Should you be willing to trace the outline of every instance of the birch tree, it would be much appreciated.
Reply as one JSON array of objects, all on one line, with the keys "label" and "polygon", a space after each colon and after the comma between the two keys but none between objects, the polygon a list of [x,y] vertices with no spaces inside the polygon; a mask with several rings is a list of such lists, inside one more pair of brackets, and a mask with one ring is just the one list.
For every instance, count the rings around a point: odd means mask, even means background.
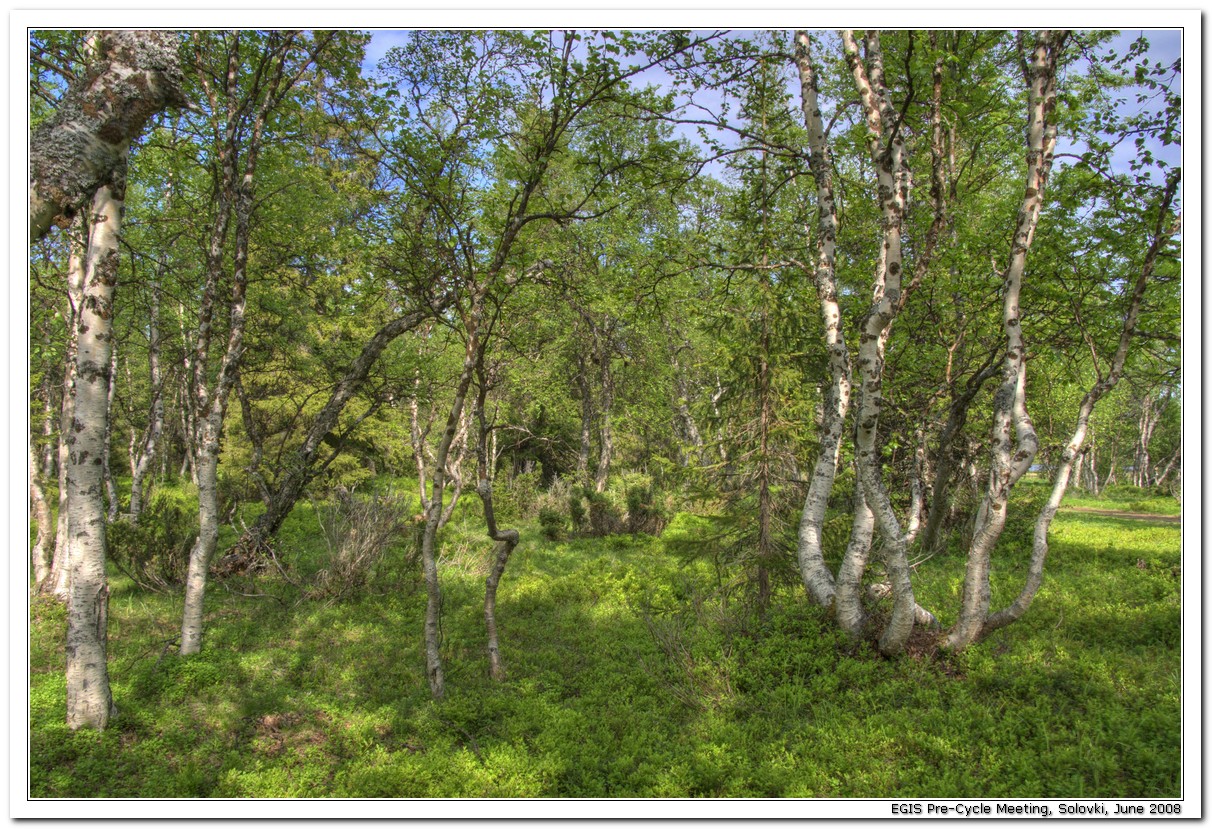
[{"label": "birch tree", "polygon": [[[984,624],[981,636],[1015,622],[1027,612],[1042,583],[1045,563],[1048,551],[1048,530],[1065,494],[1076,459],[1080,456],[1092,413],[1099,400],[1116,387],[1122,375],[1132,339],[1138,327],[1145,293],[1155,268],[1159,254],[1177,230],[1176,224],[1171,221],[1170,209],[1180,180],[1178,173],[1172,172],[1168,177],[1156,208],[1156,218],[1141,268],[1129,298],[1116,348],[1105,371],[1096,364],[1097,380],[1082,398],[1073,432],[1067,441],[1053,477],[1053,484],[1049,497],[1036,518],[1033,535],[1032,554],[1024,586],[1018,596],[1008,607],[989,615]],[[1097,350],[1090,340],[1092,354],[1097,360]]]},{"label": "birch tree", "polygon": [[[151,117],[168,106],[184,104],[175,32],[99,31],[90,35],[83,74],[72,77],[52,116],[38,126],[31,138],[30,169],[30,240],[38,240],[56,221],[68,223],[89,203],[88,232],[79,305],[76,309],[74,373],[69,371],[70,393],[65,395],[61,465],[66,503],[60,505],[66,542],[61,548],[59,580],[69,602],[66,656],[68,728],[105,728],[113,710],[106,659],[108,587],[105,572],[106,555],[104,491],[113,341],[113,295],[118,276],[119,240],[126,187],[127,150]],[[81,272],[79,263],[68,272]]]},{"label": "birch tree", "polygon": [[[799,527],[798,559],[804,585],[814,600],[832,609],[842,626],[856,635],[866,622],[859,589],[874,529],[878,527],[884,540],[885,561],[894,608],[879,644],[886,654],[902,650],[916,620],[931,623],[934,618],[915,604],[909,574],[907,550],[910,539],[895,513],[880,471],[881,443],[876,434],[884,405],[882,390],[886,347],[892,323],[927,272],[946,219],[942,177],[943,160],[941,131],[942,55],[936,58],[933,71],[929,129],[933,218],[908,279],[904,279],[903,231],[912,179],[906,102],[898,110],[885,80],[883,51],[879,32],[866,32],[861,49],[856,34],[845,30],[840,36],[846,60],[859,96],[870,163],[875,167],[880,211],[881,240],[872,283],[873,303],[862,320],[855,366],[858,378],[855,446],[858,481],[850,540],[836,581],[823,561],[821,533],[826,504],[836,471],[851,389],[851,352],[842,333],[836,274],[838,220],[810,35],[804,30],[795,34],[795,56],[817,205],[815,282],[821,309],[831,380],[822,411],[820,452],[809,485]],[[915,36],[910,32],[907,47],[911,54]]]},{"label": "birch tree", "polygon": [[[487,348],[492,326],[487,322],[519,283],[545,268],[543,260],[524,251],[527,238],[546,223],[587,221],[610,211],[599,200],[614,178],[646,163],[645,156],[619,150],[600,120],[582,138],[582,149],[574,149],[579,124],[628,96],[626,81],[657,61],[625,68],[612,56],[628,46],[628,36],[611,33],[543,32],[533,33],[414,33],[409,48],[390,51],[380,71],[398,107],[380,112],[371,151],[403,190],[398,212],[400,222],[411,229],[407,245],[400,245],[396,268],[403,282],[419,286],[450,285],[455,295],[451,309],[464,345],[462,364],[433,462],[421,551],[427,598],[424,632],[427,678],[435,699],[446,693],[438,628],[441,605],[437,531],[445,506],[448,462],[482,350]],[[573,151],[585,157],[579,176],[556,187],[549,172]],[[690,42],[666,44],[666,50],[687,49]]]},{"label": "birch tree", "polygon": [[[179,654],[194,654],[201,650],[203,607],[209,565],[216,546],[219,531],[218,474],[220,443],[228,401],[237,376],[244,346],[250,243],[253,228],[258,162],[277,111],[319,55],[336,37],[334,33],[320,33],[313,37],[290,31],[257,36],[236,32],[219,34],[217,41],[224,66],[217,70],[207,64],[206,45],[200,40],[195,45],[195,64],[199,83],[209,105],[216,158],[214,174],[215,209],[205,260],[205,278],[192,357],[191,387],[196,413],[193,466],[199,481],[199,535],[191,551],[186,582]],[[227,341],[215,375],[210,378],[211,346],[217,314],[227,313]],[[219,302],[218,293],[227,269],[226,253],[229,231],[233,231],[229,297],[225,305]],[[253,67],[248,78],[241,75],[244,60],[249,60]]]},{"label": "birch tree", "polygon": [[68,625],[66,645],[67,725],[73,730],[85,727],[103,730],[114,712],[107,665],[107,618],[109,593],[105,570],[106,550],[106,519],[101,454],[104,450],[107,418],[114,289],[117,281],[122,210],[125,193],[125,167],[120,163],[112,172],[113,180],[98,189],[93,200],[85,268],[84,289],[78,327],[73,412],[69,436],[66,478],[70,516],[68,524]]},{"label": "birch tree", "polygon": [[35,130],[30,142],[30,241],[43,237],[55,222],[67,222],[90,201],[95,190],[111,180],[124,161],[129,144],[140,136],[150,117],[167,108],[184,105],[183,76],[178,54],[179,33],[165,30],[118,30],[93,32],[95,56],[80,75],[72,78],[67,92],[58,103],[54,115]]},{"label": "birch tree", "polygon": [[1003,365],[1003,380],[995,396],[991,464],[988,486],[976,518],[976,526],[969,550],[959,619],[943,642],[948,649],[961,650],[979,637],[990,608],[989,565],[992,550],[1005,525],[1010,490],[1029,468],[1038,448],[1038,439],[1026,406],[1026,354],[1020,319],[1019,299],[1027,258],[1034,237],[1055,152],[1057,125],[1054,116],[1058,63],[1068,32],[1042,31],[1037,33],[1029,62],[1024,61],[1023,73],[1029,89],[1027,128],[1026,183],[1013,238],[1003,286],[1003,326],[1007,345]]},{"label": "birch tree", "polygon": [[61,600],[67,601],[70,567],[70,528],[71,510],[69,506],[67,481],[70,450],[69,442],[75,417],[78,335],[83,305],[86,274],[85,265],[88,241],[88,225],[82,213],[73,222],[69,242],[66,291],[68,307],[67,314],[68,332],[64,361],[59,424],[58,459],[59,498],[54,555],[50,577],[42,586]]}]

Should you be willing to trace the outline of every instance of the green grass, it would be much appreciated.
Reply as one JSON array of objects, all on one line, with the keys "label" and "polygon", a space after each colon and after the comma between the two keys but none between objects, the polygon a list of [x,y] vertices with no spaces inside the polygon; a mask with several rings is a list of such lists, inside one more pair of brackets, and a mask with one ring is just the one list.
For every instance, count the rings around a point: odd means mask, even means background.
[{"label": "green grass", "polygon": [[[1170,797],[1179,795],[1180,559],[1178,526],[1062,512],[1054,524],[1046,582],[1027,618],[959,656],[880,659],[867,644],[851,644],[792,586],[783,586],[763,619],[710,599],[717,575],[706,563],[684,566],[656,539],[623,537],[550,543],[528,525],[501,587],[498,610],[508,680],[488,680],[482,614],[483,579],[473,567],[489,550],[469,513],[447,530],[443,627],[448,698],[439,705],[428,698],[421,645],[424,593],[414,572],[387,566],[354,601],[330,604],[301,600],[290,586],[263,581],[261,590],[279,598],[244,598],[214,583],[208,592],[204,653],[182,660],[167,646],[179,626],[180,597],[145,593],[116,577],[110,607],[110,671],[119,714],[105,733],[71,733],[64,727],[63,608],[50,601],[35,602],[31,622],[31,778],[34,797],[613,797],[913,797]],[[924,562],[914,584],[920,601],[950,622],[958,606],[963,560],[955,553]],[[1029,550],[1029,519],[1011,523],[995,560],[992,603],[999,608],[1017,593]],[[318,566],[315,515],[303,504],[283,533],[283,554],[304,573]]]},{"label": "green grass", "polygon": [[1084,491],[1078,491],[1072,488],[1067,492],[1062,507],[1077,507],[1150,514],[1164,516],[1178,516],[1181,512],[1181,503],[1173,496],[1131,486],[1118,485],[1107,487],[1097,498]]}]

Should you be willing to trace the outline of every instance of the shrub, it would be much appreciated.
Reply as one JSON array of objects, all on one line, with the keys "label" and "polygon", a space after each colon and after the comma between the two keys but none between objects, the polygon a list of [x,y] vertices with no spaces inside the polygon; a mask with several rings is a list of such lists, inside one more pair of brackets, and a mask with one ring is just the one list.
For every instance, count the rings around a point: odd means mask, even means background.
[{"label": "shrub", "polygon": [[569,512],[574,534],[580,535],[585,532],[588,517],[581,493],[574,488],[568,498]]},{"label": "shrub", "polygon": [[[375,567],[391,547],[410,537],[407,531],[410,521],[409,509],[412,499],[390,490],[384,493],[359,496],[344,487],[337,487],[328,503],[313,507],[322,530],[328,553],[328,566],[317,574],[315,582],[309,592],[312,597],[334,600],[344,597],[366,583]],[[412,562],[416,557],[415,547],[407,558]]]},{"label": "shrub", "polygon": [[541,532],[544,538],[551,541],[559,541],[564,538],[565,530],[565,520],[563,515],[557,510],[545,507],[539,510],[538,518],[541,528]]},{"label": "shrub", "polygon": [[494,488],[494,507],[498,515],[498,520],[526,520],[535,516],[540,495],[540,472],[530,472],[520,473],[507,481],[497,478]]},{"label": "shrub", "polygon": [[626,492],[627,514],[627,529],[632,535],[642,533],[652,535],[659,535],[666,524],[666,518],[656,501],[654,488],[650,483],[646,485],[638,485],[629,487]]},{"label": "shrub", "polygon": [[158,491],[145,506],[137,522],[129,518],[123,518],[109,525],[107,532],[107,549],[110,558],[117,568],[143,589],[160,592],[174,589],[184,582],[190,551],[198,532],[197,512],[186,495],[175,491]]},{"label": "shrub", "polygon": [[582,491],[588,504],[589,535],[596,537],[603,537],[615,534],[622,528],[623,522],[618,512],[606,494],[597,492],[587,487]]}]

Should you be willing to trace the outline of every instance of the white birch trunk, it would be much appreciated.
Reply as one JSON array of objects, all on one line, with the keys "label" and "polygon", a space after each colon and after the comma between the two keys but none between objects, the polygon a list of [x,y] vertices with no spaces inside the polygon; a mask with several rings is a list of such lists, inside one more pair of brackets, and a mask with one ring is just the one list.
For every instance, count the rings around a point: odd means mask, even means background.
[{"label": "white birch trunk", "polygon": [[448,458],[459,426],[479,353],[479,322],[482,311],[482,294],[472,299],[472,310],[467,323],[467,340],[463,365],[442,437],[435,455],[430,495],[422,537],[422,567],[427,593],[424,639],[426,658],[426,672],[433,699],[443,699],[445,691],[444,674],[440,650],[440,620],[442,600],[437,563],[437,534],[443,511]]},{"label": "white birch trunk", "polygon": [[48,372],[44,377],[45,395],[42,432],[43,442],[41,452],[40,466],[41,474],[47,478],[57,474],[57,443],[54,429],[55,409],[52,392],[49,386],[50,376]]},{"label": "white birch trunk", "polygon": [[39,453],[36,453],[32,438],[29,442],[28,466],[30,501],[37,532],[36,539],[31,552],[31,559],[35,590],[40,589],[49,580],[53,561],[53,546],[54,528],[49,505],[46,500],[42,485],[42,472]]},{"label": "white birch trunk", "polygon": [[106,405],[105,430],[102,453],[102,466],[107,505],[107,521],[112,522],[117,520],[120,505],[116,486],[113,477],[111,465],[112,445],[112,430],[113,404],[116,390],[118,349],[116,342],[111,342],[111,349]]},{"label": "white birch trunk", "polygon": [[989,567],[992,551],[1005,525],[1010,489],[1032,463],[1038,445],[1025,405],[1025,348],[1020,325],[1019,297],[1027,258],[1043,202],[1043,191],[1050,173],[1057,126],[1047,118],[1055,105],[1057,60],[1066,32],[1039,32],[1030,65],[1025,70],[1029,87],[1027,134],[1027,178],[1004,282],[1003,327],[1007,341],[1002,384],[995,396],[992,460],[987,491],[981,506],[977,526],[970,544],[959,619],[942,644],[948,649],[961,650],[979,637],[987,619],[990,596]]},{"label": "white birch trunk", "polygon": [[1155,485],[1159,487],[1167,480],[1169,476],[1176,467],[1180,460],[1181,454],[1181,446],[1171,457],[1155,481]]},{"label": "white birch trunk", "polygon": [[[419,374],[414,380],[414,394],[409,400],[410,420],[410,437],[417,473],[422,512],[427,512],[431,504],[428,479],[429,464],[437,462],[428,442],[428,438],[433,418],[432,409],[423,429],[420,422],[419,405],[416,394],[419,383]],[[468,447],[468,437],[469,420],[468,413],[464,411],[460,419],[447,460],[444,479],[451,484],[451,495],[440,514],[438,524],[439,531],[448,523],[456,507],[463,488],[463,465]]]},{"label": "white birch trunk", "polygon": [[217,489],[217,470],[219,446],[219,437],[209,418],[205,422],[198,440],[199,451],[192,462],[198,475],[199,521],[199,534],[191,550],[185,586],[179,653],[184,656],[199,653],[201,649],[204,623],[204,602],[209,564],[216,547],[219,528],[219,515]]},{"label": "white birch trunk", "polygon": [[141,31],[99,31],[94,38],[95,50],[88,69],[68,89],[52,117],[34,131],[30,144],[29,226],[31,242],[43,238],[53,223],[74,217],[101,186],[109,186],[116,177],[125,176],[126,152],[151,117],[167,107],[185,104],[183,77],[178,56],[179,33],[169,30]]},{"label": "white birch trunk", "polygon": [[[842,32],[843,44],[862,102],[866,118],[869,151],[876,170],[881,204],[883,241],[875,301],[863,321],[856,369],[861,380],[856,418],[856,454],[859,483],[885,543],[884,556],[893,596],[893,610],[878,645],[884,654],[900,653],[913,629],[916,605],[912,590],[905,537],[882,482],[877,437],[878,422],[882,407],[883,346],[890,326],[900,306],[902,267],[901,235],[908,183],[904,154],[904,140],[898,125],[885,123],[885,115],[893,114],[882,81],[882,61],[877,32],[869,32],[866,40],[870,70],[863,65],[852,31]],[[885,129],[894,132],[884,147]]]},{"label": "white birch trunk", "polygon": [[604,347],[599,354],[600,366],[601,400],[597,410],[600,441],[598,463],[595,473],[595,491],[602,494],[607,488],[613,455],[613,435],[611,419],[615,391],[612,374],[610,370],[610,351],[608,347]]},{"label": "white birch trunk", "polygon": [[[203,604],[209,566],[217,541],[219,520],[217,486],[218,457],[228,400],[238,374],[243,347],[250,238],[255,198],[255,175],[263,133],[272,107],[276,105],[283,78],[286,46],[294,34],[288,33],[265,55],[268,61],[261,66],[269,74],[257,78],[265,84],[251,118],[247,120],[250,101],[238,102],[238,33],[229,51],[225,87],[227,115],[219,157],[221,173],[216,202],[218,206],[207,255],[207,278],[199,321],[198,343],[195,351],[194,386],[199,422],[197,453],[193,463],[199,486],[199,536],[191,552],[183,608],[180,650],[182,656],[200,652],[203,629]],[[229,308],[228,340],[213,391],[207,385],[206,373],[216,291],[222,266],[228,225],[232,211],[236,220]],[[234,166],[237,155],[243,155],[243,168],[238,180]],[[239,148],[240,126],[247,128],[244,148]],[[207,86],[208,96],[215,93]]]},{"label": "white birch trunk", "polygon": [[1017,621],[1027,612],[1042,583],[1044,567],[1048,551],[1048,531],[1063,498],[1075,460],[1079,460],[1092,412],[1100,399],[1114,389],[1122,374],[1131,340],[1136,328],[1147,284],[1152,275],[1158,253],[1169,237],[1163,233],[1170,205],[1178,184],[1178,176],[1171,176],[1164,191],[1155,230],[1126,313],[1117,349],[1106,377],[1100,377],[1081,402],[1074,432],[1066,445],[1056,472],[1050,497],[1037,517],[1034,530],[1032,554],[1025,585],[1019,595],[1009,607],[990,616],[985,623],[982,635]]},{"label": "white birch trunk", "polygon": [[1142,399],[1141,413],[1138,423],[1138,444],[1134,460],[1134,485],[1142,488],[1148,485],[1148,471],[1150,463],[1150,455],[1149,448],[1158,418],[1158,410],[1151,392],[1147,392]]},{"label": "white birch trunk", "polygon": [[911,484],[911,499],[906,522],[906,544],[911,546],[916,538],[921,527],[921,520],[924,502],[923,481],[927,474],[926,463],[926,438],[923,429],[919,428],[915,437],[915,446],[914,463]]},{"label": "white birch trunk", "polygon": [[198,411],[206,413],[200,426],[193,466],[198,479],[199,497],[199,535],[191,551],[185,590],[180,647],[181,656],[200,652],[203,632],[203,604],[209,566],[217,543],[219,522],[217,470],[223,426],[229,396],[234,383],[243,348],[247,275],[248,240],[252,205],[251,178],[250,172],[238,199],[235,256],[233,271],[228,342],[218,376],[213,397],[208,396],[205,384],[200,387]]},{"label": "white birch trunk", "polygon": [[865,499],[862,485],[856,482],[851,533],[843,559],[838,571],[834,601],[835,616],[840,627],[851,636],[857,638],[863,631],[867,618],[862,603],[861,583],[866,568],[874,531],[874,516]]},{"label": "white birch trunk", "polygon": [[[145,479],[156,457],[164,428],[165,412],[163,397],[164,385],[160,362],[160,285],[165,266],[161,263],[151,284],[151,300],[148,323],[149,330],[148,361],[150,392],[152,399],[149,422],[146,435],[133,461],[129,511],[132,521],[138,522],[143,505]],[[165,198],[166,206],[171,200],[171,188]]]},{"label": "white birch trunk", "polygon": [[117,278],[125,170],[121,166],[115,171],[116,181],[96,190],[86,264],[84,296],[79,315],[73,419],[69,436],[67,487],[68,491],[69,529],[68,629],[66,642],[67,724],[72,731],[84,727],[104,730],[113,712],[106,653],[108,588],[105,571],[106,532],[101,455],[105,440],[113,312],[112,299]]},{"label": "white birch trunk", "polygon": [[589,460],[592,448],[593,404],[592,391],[585,359],[583,353],[577,353],[578,368],[575,379],[580,395],[581,408],[580,421],[580,440],[575,475],[578,482],[582,484],[587,484],[589,480]]},{"label": "white birch trunk", "polygon": [[493,567],[486,579],[484,609],[491,679],[503,681],[506,675],[504,663],[501,653],[496,615],[496,601],[499,585],[510,557],[520,539],[520,533],[515,529],[502,530],[497,527],[493,500],[492,481],[489,471],[488,436],[492,430],[486,420],[485,405],[488,388],[488,380],[483,366],[484,354],[482,344],[477,357],[478,388],[474,416],[478,426],[478,440],[476,446],[478,475],[477,492],[482,500],[487,534],[496,544]]},{"label": "white birch trunk", "polygon": [[83,303],[88,235],[87,223],[82,213],[73,223],[73,231],[69,250],[67,292],[70,306],[69,331],[65,360],[58,447],[58,476],[59,490],[57,528],[51,578],[48,585],[53,595],[63,601],[67,601],[70,569],[70,510],[68,506],[68,488],[69,444],[74,416],[76,371],[76,361],[80,315]]},{"label": "white birch trunk", "polygon": [[828,499],[834,483],[851,391],[850,355],[842,332],[836,273],[836,239],[838,223],[832,176],[832,164],[823,126],[809,33],[796,31],[796,60],[801,86],[801,103],[807,129],[810,153],[809,162],[817,188],[817,257],[814,279],[821,308],[831,375],[831,382],[823,404],[820,432],[821,448],[811,476],[798,529],[797,555],[803,583],[812,601],[827,607],[834,605],[834,579],[823,559],[822,531]]}]

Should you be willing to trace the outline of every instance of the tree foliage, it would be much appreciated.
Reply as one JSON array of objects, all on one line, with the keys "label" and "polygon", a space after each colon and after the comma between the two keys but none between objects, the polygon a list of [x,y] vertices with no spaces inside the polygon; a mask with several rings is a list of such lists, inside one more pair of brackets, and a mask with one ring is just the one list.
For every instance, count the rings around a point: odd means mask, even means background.
[{"label": "tree foliage", "polygon": [[[433,695],[443,696],[442,547],[457,514],[481,519],[498,555],[487,575],[485,614],[494,677],[506,676],[494,605],[511,554],[527,535],[505,525],[540,518],[547,535],[657,532],[673,512],[693,514],[699,537],[670,543],[688,557],[712,558],[725,601],[742,586],[765,613],[798,574],[809,597],[852,636],[874,636],[889,654],[924,636],[963,649],[991,630],[990,580],[1013,484],[1036,474],[1095,489],[1119,482],[1181,490],[1181,172],[1174,160],[1182,138],[1181,64],[1158,62],[1143,36],[1115,53],[1111,32],[685,32],[417,30],[373,67],[363,66],[369,35],[355,32],[124,33],[119,41],[156,46],[150,98],[119,118],[130,162],[113,319],[117,349],[109,423],[116,566],[152,589],[186,582],[162,487],[182,477],[198,485],[198,535],[189,580],[199,590],[212,563],[224,574],[285,573],[288,549],[274,537],[299,501],[336,498],[326,520],[340,528],[326,582],[310,594],[344,598],[363,583],[369,563],[406,547],[425,576],[427,673]],[[31,497],[49,504],[70,424],[78,297],[62,289],[72,256],[71,234],[36,234],[30,250]],[[31,145],[62,131],[127,47],[48,30],[30,37]],[[60,154],[33,166],[31,212],[37,228],[77,211],[82,199],[38,171],[81,172]],[[964,584],[961,607],[921,608],[913,595],[914,566],[952,566]],[[402,497],[368,493],[388,476],[419,492],[418,512],[405,516]],[[360,540],[352,512],[373,505],[378,536]],[[203,593],[190,592],[195,628],[187,652],[199,643]],[[212,556],[224,525],[239,539]]]}]

